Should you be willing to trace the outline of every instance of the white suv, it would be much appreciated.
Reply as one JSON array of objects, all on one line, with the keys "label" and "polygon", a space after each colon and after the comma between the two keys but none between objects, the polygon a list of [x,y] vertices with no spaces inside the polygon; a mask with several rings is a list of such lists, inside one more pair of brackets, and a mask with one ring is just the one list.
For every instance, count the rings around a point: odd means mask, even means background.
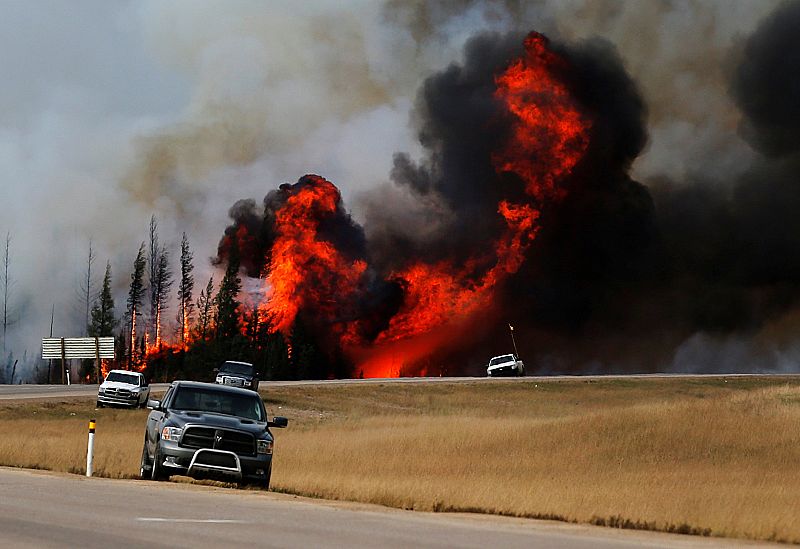
[{"label": "white suv", "polygon": [[111,370],[99,388],[97,399],[97,408],[107,405],[120,405],[144,408],[149,398],[150,388],[145,377],[142,373],[124,370]]}]

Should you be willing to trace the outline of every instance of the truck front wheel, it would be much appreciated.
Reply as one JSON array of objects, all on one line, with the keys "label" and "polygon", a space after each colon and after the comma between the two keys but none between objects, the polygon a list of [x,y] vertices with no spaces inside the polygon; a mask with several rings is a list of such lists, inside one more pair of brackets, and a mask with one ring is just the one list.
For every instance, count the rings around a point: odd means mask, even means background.
[{"label": "truck front wheel", "polygon": [[141,460],[140,465],[140,479],[147,479],[151,477],[152,466],[149,462],[149,456],[148,456],[146,440],[143,448]]},{"label": "truck front wheel", "polygon": [[165,472],[163,465],[162,466],[163,459],[157,445],[153,460],[151,468],[151,480],[158,481],[166,480],[168,476]]}]

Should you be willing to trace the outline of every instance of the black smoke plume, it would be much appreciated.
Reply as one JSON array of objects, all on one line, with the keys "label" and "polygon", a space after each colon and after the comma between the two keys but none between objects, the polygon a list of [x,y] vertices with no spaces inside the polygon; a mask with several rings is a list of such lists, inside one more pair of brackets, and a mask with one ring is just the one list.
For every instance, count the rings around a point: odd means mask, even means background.
[{"label": "black smoke plume", "polygon": [[[800,292],[800,195],[797,176],[800,170],[800,2],[783,4],[747,41],[730,90],[743,115],[741,133],[762,155],[736,181],[675,181],[667,174],[644,185],[630,177],[630,167],[647,143],[645,102],[612,44],[601,39],[552,46],[567,62],[561,76],[581,109],[592,121],[588,151],[562,185],[569,191],[564,200],[542,205],[541,228],[522,268],[505,285],[498,307],[502,321],[475,334],[459,351],[436,359],[446,363],[448,373],[479,373],[487,357],[510,350],[506,321],[514,322],[521,352],[532,372],[610,372],[653,371],[675,368],[682,341],[699,342],[697,336],[751,338],[796,308]],[[386,283],[387,274],[413,257],[429,262],[470,258],[477,249],[490,247],[504,228],[496,213],[498,200],[531,201],[514,175],[495,173],[490,156],[510,130],[508,115],[494,97],[495,77],[522,53],[522,34],[476,36],[466,44],[463,61],[427,78],[418,92],[414,117],[425,156],[417,160],[402,152],[395,155],[391,175],[392,183],[413,197],[430,227],[410,227],[380,188],[364,196],[366,223],[363,230],[348,217],[331,224],[328,238],[370,262],[377,290],[365,294],[364,314],[375,316],[376,335],[402,303],[402,288]],[[253,201],[238,202],[230,212],[234,222],[225,235],[247,234],[241,248],[251,250],[253,259],[244,263],[249,276],[259,276],[268,263],[274,213],[285,198],[286,187],[269,193],[260,212]],[[687,366],[695,370],[724,371],[765,368],[742,359],[729,362],[711,352],[709,362]],[[225,237],[218,255],[224,260]]]}]

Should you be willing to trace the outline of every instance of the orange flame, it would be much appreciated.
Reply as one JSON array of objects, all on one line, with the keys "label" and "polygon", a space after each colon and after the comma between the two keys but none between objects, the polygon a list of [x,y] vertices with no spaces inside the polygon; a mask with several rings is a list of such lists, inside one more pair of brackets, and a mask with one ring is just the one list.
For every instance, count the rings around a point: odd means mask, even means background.
[{"label": "orange flame", "polygon": [[[447,261],[434,264],[416,263],[393,275],[406,286],[406,298],[401,311],[391,320],[388,330],[380,335],[373,350],[360,350],[361,367],[366,377],[391,375],[400,370],[403,364],[417,360],[440,347],[443,343],[430,336],[432,331],[461,323],[492,310],[497,288],[521,267],[528,247],[538,232],[539,211],[530,205],[500,201],[498,210],[508,224],[505,234],[496,242],[494,264],[482,275],[478,275],[480,266],[486,264],[487,257],[474,257],[461,267]],[[562,198],[567,192],[557,185],[574,167],[582,157],[588,145],[589,120],[577,109],[565,85],[559,81],[556,72],[565,66],[565,60],[547,48],[547,38],[532,32],[525,40],[525,56],[515,61],[497,78],[495,97],[503,102],[513,119],[509,140],[491,157],[496,172],[513,172],[523,180],[527,194],[538,200]],[[403,346],[393,345],[386,349],[381,343],[404,341]]]},{"label": "orange flame", "polygon": [[334,319],[342,316],[348,300],[358,289],[367,266],[362,259],[351,260],[344,256],[332,243],[318,238],[318,231],[321,221],[335,213],[341,201],[340,193],[333,184],[319,176],[307,176],[308,183],[288,198],[285,204],[276,214],[276,231],[278,236],[274,242],[266,281],[268,288],[268,299],[262,307],[262,311],[273,330],[288,336],[299,310],[307,308],[328,319]]},{"label": "orange flame", "polygon": [[495,97],[503,102],[514,117],[511,140],[491,158],[498,172],[514,172],[525,181],[527,193],[540,200],[549,197],[563,197],[565,190],[556,186],[559,180],[569,173],[582,157],[588,145],[588,131],[591,123],[576,107],[567,87],[554,74],[565,67],[566,61],[548,48],[548,40],[543,35],[533,32],[524,40],[526,55],[512,63],[504,73],[497,77]]}]

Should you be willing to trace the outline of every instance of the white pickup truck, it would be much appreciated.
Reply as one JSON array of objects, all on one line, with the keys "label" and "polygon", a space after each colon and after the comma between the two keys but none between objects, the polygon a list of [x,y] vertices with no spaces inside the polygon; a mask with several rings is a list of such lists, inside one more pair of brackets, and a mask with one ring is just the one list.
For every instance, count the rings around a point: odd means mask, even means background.
[{"label": "white pickup truck", "polygon": [[97,400],[97,408],[109,405],[119,405],[144,408],[149,398],[150,388],[144,375],[138,372],[123,370],[111,370],[103,383],[99,386]]},{"label": "white pickup truck", "polygon": [[524,362],[513,354],[507,354],[494,357],[490,359],[487,370],[487,374],[489,377],[500,376],[525,376]]}]

